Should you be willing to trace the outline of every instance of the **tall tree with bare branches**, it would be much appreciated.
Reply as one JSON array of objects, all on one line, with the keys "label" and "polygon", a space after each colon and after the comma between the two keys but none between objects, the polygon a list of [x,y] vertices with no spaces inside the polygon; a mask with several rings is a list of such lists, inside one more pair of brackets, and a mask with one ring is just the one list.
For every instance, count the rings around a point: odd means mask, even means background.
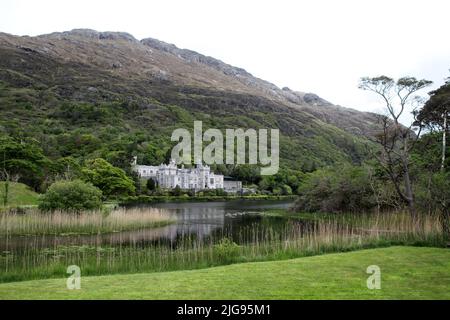
[{"label": "tall tree with bare branches", "polygon": [[387,115],[380,116],[380,121],[382,128],[380,132],[376,135],[375,140],[381,147],[381,151],[376,154],[377,159],[388,175],[394,186],[396,191],[401,199],[407,204],[410,212],[414,216],[416,213],[412,180],[410,174],[410,153],[414,146],[419,136],[422,125],[415,120],[409,127],[402,125],[399,120],[402,115],[419,101],[415,95],[420,90],[430,85],[433,82],[426,80],[419,80],[413,77],[405,77],[395,80],[386,76],[360,78],[359,89],[370,91],[376,93],[384,102]]},{"label": "tall tree with bare branches", "polygon": [[442,173],[445,169],[447,142],[447,134],[449,130],[450,114],[450,78],[448,78],[447,82],[439,88],[429,93],[430,97],[418,114],[418,119],[425,124],[430,131],[437,131],[442,133],[441,166],[440,166]]}]

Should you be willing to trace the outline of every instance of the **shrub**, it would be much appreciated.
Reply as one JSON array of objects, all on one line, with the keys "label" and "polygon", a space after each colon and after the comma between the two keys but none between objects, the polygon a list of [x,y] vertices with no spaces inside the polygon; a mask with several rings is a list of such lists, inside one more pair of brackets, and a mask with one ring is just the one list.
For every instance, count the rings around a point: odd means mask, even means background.
[{"label": "shrub", "polygon": [[216,189],[216,195],[219,196],[227,196],[227,192],[226,192],[222,189]]},{"label": "shrub", "polygon": [[274,187],[272,193],[275,195],[282,195],[283,191],[282,188],[278,187]]},{"label": "shrub", "polygon": [[100,208],[102,204],[101,198],[102,194],[101,190],[89,183],[86,183],[80,180],[75,180],[73,181],[59,181],[52,184],[44,195],[40,198],[39,209],[46,211],[50,211],[59,209],[72,211],[91,210]]},{"label": "shrub", "polygon": [[367,211],[375,208],[377,204],[372,186],[375,182],[372,177],[368,168],[364,167],[344,165],[335,168],[321,169],[307,175],[306,180],[299,186],[299,197],[294,207],[295,211],[316,212],[348,212]]},{"label": "shrub", "polygon": [[282,194],[285,195],[292,195],[292,189],[288,184],[287,186],[286,184],[282,186]]},{"label": "shrub", "polygon": [[222,238],[218,244],[214,245],[214,253],[216,257],[223,261],[225,261],[230,260],[238,255],[239,251],[239,246],[229,238]]},{"label": "shrub", "polygon": [[157,186],[156,181],[151,178],[150,177],[147,181],[146,186],[148,191],[155,191],[155,190]]},{"label": "shrub", "polygon": [[183,194],[182,190],[178,184],[171,192],[171,195],[174,196],[181,196]]}]

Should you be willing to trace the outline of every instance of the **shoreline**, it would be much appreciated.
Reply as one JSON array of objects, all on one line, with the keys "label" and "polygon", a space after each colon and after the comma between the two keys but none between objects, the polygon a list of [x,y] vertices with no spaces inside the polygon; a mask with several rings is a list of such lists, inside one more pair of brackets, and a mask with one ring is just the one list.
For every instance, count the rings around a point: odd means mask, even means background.
[{"label": "shoreline", "polygon": [[291,200],[295,200],[297,196],[293,195],[286,196],[262,195],[251,196],[203,196],[199,197],[177,196],[138,196],[130,197],[122,199],[117,202],[119,206],[137,205],[141,204],[162,203],[168,203],[175,202],[173,203],[192,202],[206,202],[225,201],[242,200],[255,201],[264,200],[268,201]]},{"label": "shoreline", "polygon": [[[278,196],[274,195],[261,195],[239,196],[198,196],[194,197],[184,196],[144,196],[130,196],[122,199],[105,201],[103,204],[103,208],[108,210],[115,209],[121,206],[138,205],[142,204],[163,203],[201,202],[230,201],[242,200],[255,201],[271,201],[294,200],[298,197],[295,195],[282,195]],[[12,210],[22,210],[24,211],[32,209],[37,209],[39,205],[26,205],[9,206],[5,207],[0,206],[0,213]]]}]

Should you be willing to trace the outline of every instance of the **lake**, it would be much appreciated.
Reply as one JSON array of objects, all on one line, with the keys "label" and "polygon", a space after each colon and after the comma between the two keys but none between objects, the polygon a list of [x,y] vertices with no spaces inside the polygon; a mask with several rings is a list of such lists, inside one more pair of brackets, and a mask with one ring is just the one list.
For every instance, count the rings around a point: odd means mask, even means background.
[{"label": "lake", "polygon": [[[72,235],[18,236],[9,237],[7,241],[0,241],[0,250],[14,250],[26,248],[51,248],[63,245],[68,246],[94,245],[99,246],[109,245],[114,246],[119,245],[123,246],[134,245],[142,246],[153,245],[166,245],[175,247],[182,241],[189,239],[213,242],[225,237],[231,238],[238,243],[251,242],[267,236],[266,231],[278,231],[287,226],[287,219],[272,217],[263,217],[258,213],[272,209],[288,209],[292,204],[293,200],[234,200],[232,201],[202,202],[180,202],[160,203],[138,206],[145,207],[161,208],[176,216],[177,222],[167,226],[156,228],[144,229],[97,235]],[[297,222],[299,228],[306,228],[305,222]],[[292,221],[288,226],[292,228]]]}]

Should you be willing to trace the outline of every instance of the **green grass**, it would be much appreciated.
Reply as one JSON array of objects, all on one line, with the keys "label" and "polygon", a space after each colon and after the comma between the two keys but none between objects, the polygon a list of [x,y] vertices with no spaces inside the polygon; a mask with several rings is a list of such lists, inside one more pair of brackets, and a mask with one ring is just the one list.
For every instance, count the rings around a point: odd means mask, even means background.
[{"label": "green grass", "polygon": [[[9,195],[8,200],[7,207],[32,206],[38,205],[38,200],[39,194],[35,192],[29,187],[21,183],[9,182]],[[5,182],[0,182],[0,209],[3,205],[3,200],[5,189]]]},{"label": "green grass", "polygon": [[336,216],[328,213],[317,213],[297,212],[291,211],[288,209],[271,209],[263,211],[256,213],[259,215],[265,217],[283,218],[287,218],[296,220],[300,220],[317,221],[329,218],[335,217]]},{"label": "green grass", "polygon": [[[450,250],[442,248],[414,247],[389,247],[391,248],[374,249],[301,258],[290,260],[269,262],[247,263],[198,270],[125,275],[82,277],[80,290],[66,290],[66,279],[39,280],[23,282],[0,284],[0,299],[7,299],[450,299]],[[369,265],[378,265],[381,270],[381,290],[367,290],[366,282],[369,275],[365,271]]]}]

